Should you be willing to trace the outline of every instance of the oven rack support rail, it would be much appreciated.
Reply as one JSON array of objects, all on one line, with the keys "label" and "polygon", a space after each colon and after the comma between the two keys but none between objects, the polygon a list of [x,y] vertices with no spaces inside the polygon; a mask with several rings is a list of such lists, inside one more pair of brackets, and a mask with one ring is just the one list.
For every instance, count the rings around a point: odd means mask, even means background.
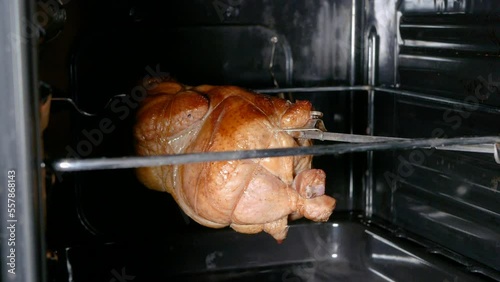
[{"label": "oven rack support rail", "polygon": [[[419,148],[430,149],[441,149],[479,153],[491,153],[496,162],[500,165],[500,136],[485,136],[483,137],[473,137],[417,139],[411,139],[380,141],[366,143],[322,145],[315,145],[308,147],[280,148],[272,149],[215,152],[197,153],[140,157],[136,156],[112,158],[76,159],[63,159],[52,162],[51,166],[55,171],[66,172],[115,169],[123,169],[169,165],[176,165],[192,163],[248,159],[305,155],[317,156],[322,155],[337,155],[349,153],[378,151],[385,150],[411,150]],[[296,88],[278,88],[255,90],[255,92],[268,94],[285,93],[297,93],[354,91],[381,92],[396,94],[400,96],[410,97],[439,103],[447,105],[459,105],[465,107],[471,107],[467,103],[440,97],[388,87],[376,87],[361,86],[300,87]],[[475,105],[477,111],[489,113],[500,114],[500,109],[485,105]],[[72,105],[77,108],[76,104]]]},{"label": "oven rack support rail", "polygon": [[[350,91],[365,91],[369,93],[375,91],[388,93],[395,94],[402,97],[408,97],[415,98],[426,101],[430,101],[445,105],[454,105],[466,108],[474,107],[475,111],[494,114],[500,114],[500,108],[498,108],[486,105],[473,105],[460,101],[426,94],[418,92],[410,91],[392,87],[387,87],[383,86],[379,87],[375,87],[367,85],[362,85],[358,86],[336,86],[314,87],[277,88],[252,90],[255,92],[265,94],[299,93],[337,92]],[[89,113],[79,108],[79,107],[71,98],[63,97],[53,97],[52,102],[64,102],[68,103],[79,113],[84,116],[91,117],[97,116],[97,113]],[[103,108],[104,109],[108,108],[108,107],[114,99],[126,97],[128,94],[118,94],[110,98],[110,99]],[[53,91],[51,88],[49,91]]]}]

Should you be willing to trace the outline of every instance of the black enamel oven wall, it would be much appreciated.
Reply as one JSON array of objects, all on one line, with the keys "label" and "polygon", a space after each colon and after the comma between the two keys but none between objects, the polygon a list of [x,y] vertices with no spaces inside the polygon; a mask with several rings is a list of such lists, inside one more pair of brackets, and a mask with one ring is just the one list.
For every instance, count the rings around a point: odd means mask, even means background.
[{"label": "black enamel oven wall", "polygon": [[[89,118],[55,105],[53,119],[59,121],[48,132],[60,132],[47,143],[53,158],[72,157],[92,158],[133,155],[130,129],[136,104],[120,100],[115,109],[101,109],[114,94],[131,94],[131,89],[146,75],[167,73],[186,84],[234,84],[255,89],[276,87],[268,68],[273,46],[270,38],[277,36],[274,73],[279,87],[368,85],[368,46],[370,33],[376,37],[375,85],[410,90],[419,95],[405,96],[375,90],[373,102],[369,101],[367,93],[360,91],[297,93],[295,98],[311,100],[317,110],[322,111],[327,129],[336,132],[366,134],[369,127],[375,135],[415,138],[424,137],[451,137],[469,135],[498,135],[500,106],[499,5],[494,1],[377,0],[373,1],[229,1],[176,1],[74,1],[67,3],[68,25],[58,41],[47,43],[41,50],[42,79],[62,89],[86,111],[101,112],[99,118]],[[401,236],[411,234],[441,248],[493,270],[500,271],[500,220],[499,167],[489,155],[422,150],[317,157],[313,164],[327,172],[327,193],[339,201],[332,220],[347,218],[349,222],[358,215],[398,231]],[[188,234],[205,238],[228,238],[196,224],[183,215],[169,195],[147,190],[136,180],[132,170],[120,170],[64,174],[52,191],[49,204],[48,243],[53,248],[75,247],[73,266],[86,266],[93,255],[102,255],[104,278],[113,267],[121,268],[119,257],[126,257],[128,249],[120,247],[109,256],[102,242],[155,242]],[[377,237],[374,244],[367,233],[347,222],[345,230],[361,241],[364,251],[385,241]],[[233,256],[249,264],[236,266],[229,261],[221,263],[229,268],[256,266],[251,262],[280,263],[272,258],[251,252],[246,260]],[[172,256],[154,257],[177,267],[173,254],[181,254],[172,244],[166,244]],[[112,121],[113,131],[95,133],[104,117]],[[314,258],[283,252],[283,264],[294,263],[293,258],[308,260]],[[432,265],[431,278],[435,269],[454,274],[453,266]],[[345,260],[346,269],[354,269],[352,261],[366,262],[363,256]],[[338,237],[319,236],[335,246],[335,239],[347,237],[342,231]],[[337,234],[334,228],[316,227],[328,234]],[[196,266],[197,252],[186,251]],[[241,251],[249,251],[253,241],[247,240]],[[138,269],[151,267],[133,259]],[[348,250],[358,242],[347,240]],[[453,276],[444,276],[440,281],[453,280]],[[81,251],[78,245],[93,246]],[[140,254],[140,248],[134,245],[134,253]],[[194,267],[181,270],[196,272]],[[207,243],[201,238],[197,246]],[[184,248],[189,242],[181,240]],[[375,114],[369,119],[370,110]]]}]

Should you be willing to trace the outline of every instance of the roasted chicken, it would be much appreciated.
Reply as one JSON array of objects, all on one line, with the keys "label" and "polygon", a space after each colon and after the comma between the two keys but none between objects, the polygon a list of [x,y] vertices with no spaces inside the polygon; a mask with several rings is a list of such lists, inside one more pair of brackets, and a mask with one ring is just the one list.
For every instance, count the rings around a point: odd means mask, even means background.
[{"label": "roasted chicken", "polygon": [[[191,218],[202,225],[213,228],[230,227],[238,232],[251,234],[265,231],[279,241],[286,238],[289,221],[303,216],[314,221],[327,221],[335,206],[335,199],[324,194],[325,186],[325,173],[321,170],[311,168],[312,156],[300,156],[209,162],[156,167],[137,168],[138,179],[148,188],[170,193],[183,211]],[[206,86],[190,87],[174,82],[163,82],[150,89],[138,110],[134,133],[137,155],[146,156],[206,152],[245,150],[307,146],[311,144],[310,140],[296,139],[282,130],[301,127],[309,121],[312,107],[309,101],[290,102],[283,99],[261,95],[235,86]]]}]

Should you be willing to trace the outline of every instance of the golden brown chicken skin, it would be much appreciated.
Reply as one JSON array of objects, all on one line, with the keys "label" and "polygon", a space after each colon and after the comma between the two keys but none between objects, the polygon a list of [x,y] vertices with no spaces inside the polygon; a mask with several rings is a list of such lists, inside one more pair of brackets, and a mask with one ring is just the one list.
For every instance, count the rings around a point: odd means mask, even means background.
[{"label": "golden brown chicken skin", "polygon": [[[326,174],[321,170],[311,168],[311,156],[284,157],[196,163],[183,165],[141,168],[137,169],[137,177],[147,188],[170,193],[183,211],[199,224],[213,228],[222,228],[228,226],[239,232],[252,234],[265,231],[279,241],[286,237],[288,229],[288,220],[304,217],[314,221],[327,221],[335,206],[335,199],[324,194]],[[134,133],[137,154],[143,156],[190,153],[299,147],[311,145],[310,140],[298,140],[287,134],[283,129],[303,127],[309,120],[312,107],[309,101],[299,101],[292,103],[283,99],[257,94],[239,87],[206,85],[191,87],[174,82],[163,82],[150,91],[138,110]]]}]

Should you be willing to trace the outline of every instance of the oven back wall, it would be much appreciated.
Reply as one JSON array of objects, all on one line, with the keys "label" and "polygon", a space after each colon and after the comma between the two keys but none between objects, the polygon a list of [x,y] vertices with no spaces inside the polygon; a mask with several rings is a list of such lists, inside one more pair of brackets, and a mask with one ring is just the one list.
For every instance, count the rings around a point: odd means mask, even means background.
[{"label": "oven back wall", "polygon": [[[70,140],[60,146],[65,150],[54,152],[53,157],[72,157],[91,158],[133,155],[131,129],[137,104],[116,98],[114,107],[103,108],[110,98],[118,94],[132,95],[132,89],[148,75],[169,75],[186,84],[233,84],[251,88],[275,88],[269,68],[273,46],[270,38],[278,36],[273,69],[279,87],[302,86],[347,85],[351,82],[351,1],[231,1],[234,6],[222,5],[222,1],[186,1],[175,3],[163,1],[73,1],[69,3],[68,19],[78,20],[78,28],[64,30],[72,35],[63,34],[71,44],[67,55],[55,54],[48,50],[44,57],[57,56],[67,57],[67,66],[70,71],[69,83],[57,81],[67,69],[50,66],[50,59],[45,59],[46,67],[52,70],[47,82],[64,86],[82,110],[101,113],[95,118],[84,117],[72,111],[69,121],[72,132]],[[78,218],[89,233],[109,238],[121,238],[129,236],[142,236],[144,232],[161,235],[160,230],[166,226],[175,231],[196,229],[197,225],[182,214],[169,195],[148,190],[137,181],[132,170],[77,173],[65,177],[66,185],[74,176],[75,194],[69,194],[65,188],[55,189],[61,193],[55,198],[74,197]],[[314,165],[327,171],[327,192],[338,200],[336,212],[362,210],[361,189],[349,190],[349,156],[315,158]],[[297,94],[297,98],[311,100],[317,109],[325,113],[324,119],[328,130],[348,133],[350,129],[349,92],[318,94]],[[72,207],[57,205],[56,219],[63,218]],[[110,120],[110,125],[103,131],[101,126],[102,120]],[[130,222],[141,222],[142,229],[131,226]],[[55,229],[56,237],[62,236]]]}]

